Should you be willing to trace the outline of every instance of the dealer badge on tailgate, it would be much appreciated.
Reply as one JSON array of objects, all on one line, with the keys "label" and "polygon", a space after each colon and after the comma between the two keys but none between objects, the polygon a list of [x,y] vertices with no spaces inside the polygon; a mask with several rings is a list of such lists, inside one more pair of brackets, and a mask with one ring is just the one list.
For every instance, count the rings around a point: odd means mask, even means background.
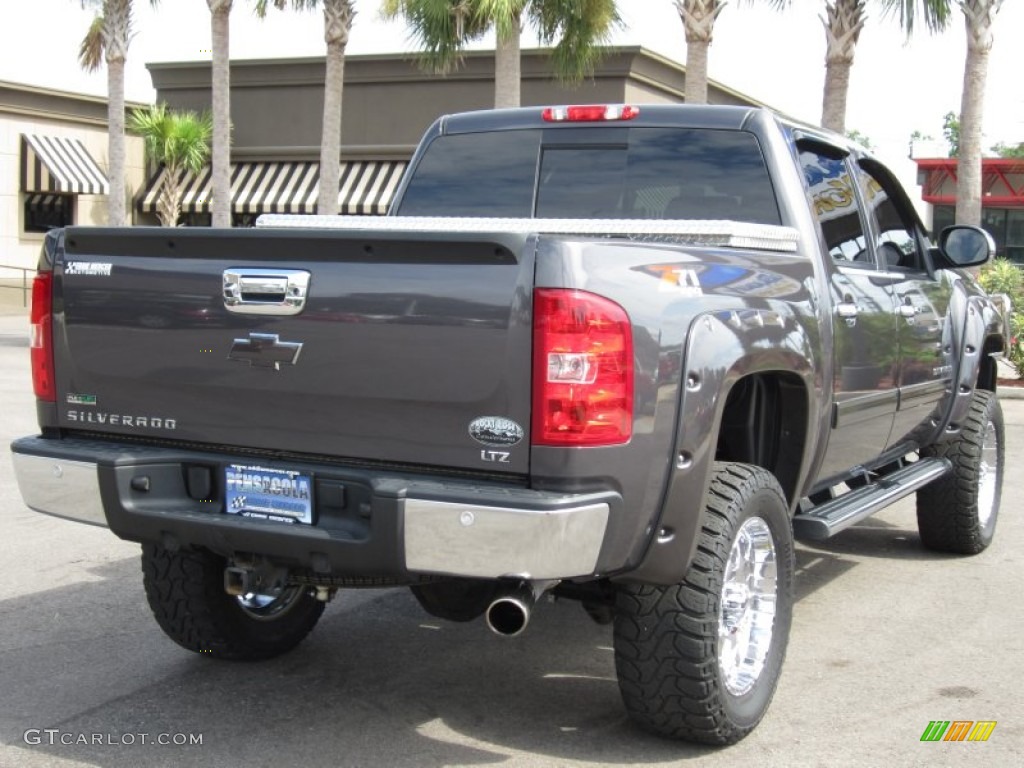
[{"label": "dealer badge on tailgate", "polygon": [[225,513],[257,519],[288,523],[312,524],[312,479],[310,475],[288,470],[272,469],[257,466],[231,465],[225,468]]}]

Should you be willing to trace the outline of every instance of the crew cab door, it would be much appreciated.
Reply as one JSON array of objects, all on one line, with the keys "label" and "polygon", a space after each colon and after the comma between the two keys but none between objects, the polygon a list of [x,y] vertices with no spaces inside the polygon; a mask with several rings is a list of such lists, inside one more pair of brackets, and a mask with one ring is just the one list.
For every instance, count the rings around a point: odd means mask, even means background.
[{"label": "crew cab door", "polygon": [[893,428],[887,443],[888,449],[912,439],[914,431],[927,423],[932,412],[942,399],[951,384],[953,373],[953,336],[948,313],[951,294],[950,284],[943,274],[929,271],[927,260],[927,243],[923,229],[905,193],[889,171],[877,162],[866,158],[858,161],[857,176],[878,261],[882,271],[878,279],[886,284],[892,296],[896,312],[896,338],[899,350],[897,375],[898,401]]},{"label": "crew cab door", "polygon": [[819,475],[820,479],[842,474],[881,455],[888,443],[898,405],[899,345],[897,339],[897,322],[892,289],[876,261],[873,239],[857,195],[856,169],[842,150],[813,142],[798,145],[800,159],[827,252],[824,265],[829,275],[834,334],[833,345],[834,368],[832,429]]}]

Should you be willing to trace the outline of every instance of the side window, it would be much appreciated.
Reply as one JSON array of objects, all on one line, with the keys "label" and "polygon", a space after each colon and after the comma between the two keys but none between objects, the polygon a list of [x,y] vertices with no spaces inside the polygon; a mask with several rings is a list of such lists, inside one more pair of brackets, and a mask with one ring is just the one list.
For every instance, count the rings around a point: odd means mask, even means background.
[{"label": "side window", "polygon": [[876,232],[875,243],[881,264],[888,269],[921,269],[918,248],[918,241],[913,216],[904,211],[894,198],[893,189],[883,173],[874,173],[870,168],[858,167],[858,175],[863,197],[866,202],[872,226]]},{"label": "side window", "polygon": [[837,263],[855,263],[874,267],[874,261],[869,248],[848,166],[844,159],[828,156],[813,149],[800,150],[800,161],[810,191],[814,212],[822,228],[830,256]]}]

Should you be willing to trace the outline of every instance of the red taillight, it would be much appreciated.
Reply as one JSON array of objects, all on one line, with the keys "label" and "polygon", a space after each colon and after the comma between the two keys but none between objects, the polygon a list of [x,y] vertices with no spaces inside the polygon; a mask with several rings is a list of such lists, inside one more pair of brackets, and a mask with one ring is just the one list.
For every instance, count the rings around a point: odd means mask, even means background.
[{"label": "red taillight", "polygon": [[620,105],[577,105],[545,108],[542,113],[542,119],[549,122],[587,122],[631,120],[639,114],[639,108],[634,106],[618,104]]},{"label": "red taillight", "polygon": [[622,307],[608,299],[586,292],[563,289],[536,289],[534,293],[534,348],[532,441],[535,445],[558,446],[593,446],[620,444],[630,441],[632,430],[633,390],[633,349],[630,319]]},{"label": "red taillight", "polygon": [[32,378],[35,395],[39,400],[56,401],[54,375],[52,333],[52,273],[40,273],[34,279],[32,290],[32,301],[30,313],[30,345]]}]

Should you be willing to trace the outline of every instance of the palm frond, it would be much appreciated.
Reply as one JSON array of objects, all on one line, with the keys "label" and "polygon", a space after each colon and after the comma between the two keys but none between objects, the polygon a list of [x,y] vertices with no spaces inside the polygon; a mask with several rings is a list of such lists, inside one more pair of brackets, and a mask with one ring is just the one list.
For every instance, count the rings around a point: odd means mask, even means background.
[{"label": "palm frond", "polygon": [[319,0],[255,0],[253,8],[255,15],[261,19],[265,18],[270,8],[282,11],[289,9],[296,11],[308,11],[317,9],[319,5]]},{"label": "palm frond", "polygon": [[745,3],[749,5],[757,5],[765,3],[779,10],[781,10],[792,4],[792,0],[744,0]]},{"label": "palm frond", "polygon": [[386,18],[403,17],[410,29],[410,39],[424,54],[422,62],[425,69],[441,74],[449,72],[460,63],[462,52],[468,42],[483,35],[490,26],[478,16],[475,0],[385,0],[382,10]]},{"label": "palm frond", "polygon": [[551,57],[556,77],[563,82],[576,83],[593,74],[594,69],[602,54],[601,48],[610,41],[612,33],[623,24],[615,0],[534,0],[529,9],[531,18],[539,33],[541,41],[547,44],[556,43]]},{"label": "palm frond", "polygon": [[133,110],[128,117],[127,123],[129,130],[143,137],[147,157],[153,162],[162,163],[173,168],[185,168],[196,174],[204,166],[210,154],[210,140],[212,133],[212,116],[208,111],[198,114],[192,111],[176,112],[168,109],[164,102],[147,107]]},{"label": "palm frond", "polygon": [[506,40],[520,33],[521,29],[522,14],[530,4],[529,0],[474,0],[470,3],[474,8],[474,15],[477,25],[485,25],[485,27],[493,27],[499,39]]},{"label": "palm frond", "polygon": [[887,15],[898,15],[902,28],[909,37],[914,31],[919,18],[922,18],[929,31],[934,32],[941,31],[947,28],[952,17],[955,9],[959,4],[958,0],[881,0],[883,7],[883,12]]},{"label": "palm frond", "polygon": [[80,44],[78,58],[80,66],[87,72],[93,72],[99,69],[104,59],[105,52],[104,33],[105,22],[102,15],[96,15],[91,23],[84,38]]}]

